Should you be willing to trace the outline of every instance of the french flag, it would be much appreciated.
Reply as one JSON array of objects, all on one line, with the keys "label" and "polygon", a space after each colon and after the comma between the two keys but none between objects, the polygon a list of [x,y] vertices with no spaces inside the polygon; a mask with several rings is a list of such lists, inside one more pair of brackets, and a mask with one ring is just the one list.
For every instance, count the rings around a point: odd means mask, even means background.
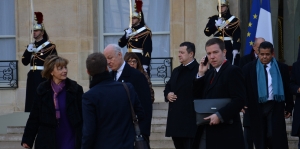
[{"label": "french flag", "polygon": [[261,5],[259,17],[257,26],[256,35],[257,38],[260,37],[264,38],[267,41],[271,42],[273,44],[272,26],[271,17],[270,4],[270,0],[262,0],[262,4]]}]

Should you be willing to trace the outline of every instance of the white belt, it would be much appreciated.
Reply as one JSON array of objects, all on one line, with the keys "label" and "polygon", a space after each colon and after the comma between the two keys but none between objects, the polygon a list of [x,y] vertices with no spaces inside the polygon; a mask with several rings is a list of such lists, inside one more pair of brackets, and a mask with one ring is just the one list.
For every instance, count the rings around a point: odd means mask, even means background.
[{"label": "white belt", "polygon": [[139,53],[143,54],[143,50],[141,49],[136,49],[128,48],[128,52]]},{"label": "white belt", "polygon": [[32,66],[31,65],[30,70],[44,70],[44,66]]},{"label": "white belt", "polygon": [[213,38],[218,38],[222,40],[227,41],[232,40],[232,38],[230,37],[225,37],[219,36],[221,37],[215,37]]}]

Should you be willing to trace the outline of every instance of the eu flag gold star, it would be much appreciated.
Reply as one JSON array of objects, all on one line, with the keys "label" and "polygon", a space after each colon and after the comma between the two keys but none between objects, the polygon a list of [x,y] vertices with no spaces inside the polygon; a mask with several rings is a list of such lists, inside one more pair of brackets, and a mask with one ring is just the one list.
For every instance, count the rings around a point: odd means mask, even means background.
[{"label": "eu flag gold star", "polygon": [[253,42],[251,41],[249,42],[251,46],[253,46]]},{"label": "eu flag gold star", "polygon": [[254,19],[257,19],[257,15],[255,14],[253,15]]},{"label": "eu flag gold star", "polygon": [[252,27],[252,23],[250,21],[248,27]]},{"label": "eu flag gold star", "polygon": [[247,37],[250,37],[251,33],[249,31],[247,34]]}]

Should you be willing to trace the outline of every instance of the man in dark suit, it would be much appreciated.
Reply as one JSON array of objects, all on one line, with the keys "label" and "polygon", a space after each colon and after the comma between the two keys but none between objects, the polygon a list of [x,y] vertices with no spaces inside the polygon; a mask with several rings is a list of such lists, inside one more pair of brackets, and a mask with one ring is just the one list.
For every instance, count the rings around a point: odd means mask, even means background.
[{"label": "man in dark suit", "polygon": [[251,133],[256,149],[288,149],[288,144],[286,131],[285,118],[289,118],[293,109],[293,103],[292,94],[289,93],[289,75],[288,66],[284,64],[277,62],[275,58],[273,57],[274,53],[273,45],[269,42],[266,41],[261,43],[258,50],[259,52],[259,59],[255,61],[249,63],[243,67],[243,73],[245,77],[246,83],[247,98],[246,99],[247,107],[248,107],[246,112],[249,112],[249,114],[244,116],[249,116]]},{"label": "man in dark suit", "polygon": [[181,65],[175,68],[172,73],[170,79],[167,83],[164,91],[165,101],[169,102],[169,106],[167,122],[166,133],[166,137],[172,137],[173,143],[174,141],[175,148],[182,149],[190,149],[192,145],[195,134],[197,129],[195,115],[193,100],[194,100],[191,88],[192,88],[195,75],[197,74],[199,65],[197,61],[194,59],[195,53],[195,45],[190,42],[184,42],[180,44],[179,55],[179,60],[181,63]]},{"label": "man in dark suit", "polygon": [[[87,72],[92,78],[90,85],[90,90],[83,95],[82,99],[83,133],[81,149],[116,149],[133,148],[135,136],[134,126],[132,122],[130,103],[125,89],[122,83],[114,81],[107,69],[107,62],[105,56],[101,53],[94,53],[89,55],[86,61]],[[137,95],[134,90],[133,86],[129,83],[126,83],[129,89],[130,99],[135,112],[138,116],[139,122],[142,122],[144,117],[144,112]]]},{"label": "man in dark suit", "polygon": [[[232,64],[225,59],[226,51],[224,42],[220,39],[214,38],[207,41],[205,47],[208,59],[208,63],[204,66],[204,58],[201,60],[198,73],[197,78],[194,83],[193,93],[195,98],[206,99],[226,98],[230,98],[232,100],[227,105],[220,109],[215,113],[204,119],[210,120],[209,125],[200,125],[198,128],[193,148],[198,149],[218,149],[222,148],[239,149],[243,149],[245,148],[243,136],[243,132],[239,113],[245,104],[244,99],[246,98],[246,94],[243,75],[241,70],[239,67],[231,65]],[[208,69],[211,64],[212,68]]]},{"label": "man in dark suit", "polygon": [[140,123],[140,128],[145,140],[149,142],[150,131],[151,127],[152,113],[152,103],[150,90],[147,79],[146,78],[144,74],[128,65],[124,60],[122,55],[121,48],[117,45],[113,44],[109,44],[104,50],[104,54],[106,58],[108,63],[108,67],[112,70],[112,73],[111,73],[114,77],[116,81],[123,82],[128,82],[132,84],[140,100],[142,106],[145,112],[145,119],[144,121]]},{"label": "man in dark suit", "polygon": [[[244,136],[246,149],[253,149],[253,140],[250,131],[250,121],[249,116],[244,116],[249,114],[249,113],[244,111],[247,111],[247,109],[246,105],[242,111],[244,114],[243,122],[244,132]],[[241,68],[248,63],[253,61],[257,59],[258,57],[258,49],[260,44],[265,41],[265,40],[266,39],[258,37],[260,38],[256,38],[255,41],[253,45],[253,49],[250,54],[243,56],[240,60],[240,62],[239,67]]]},{"label": "man in dark suit", "polygon": [[258,38],[256,38],[254,44],[253,43],[253,48],[250,54],[248,54],[244,56],[240,59],[239,66],[241,68],[248,63],[253,61],[257,59],[258,57],[258,49],[260,44],[265,41],[265,39],[260,37]]},{"label": "man in dark suit", "polygon": [[[295,105],[293,114],[293,118],[292,129],[291,136],[296,136],[300,138],[300,130],[299,132],[300,124],[300,88],[300,60],[298,56],[298,61],[294,63],[293,64],[291,75],[290,84],[290,92],[296,96]],[[299,149],[300,147],[300,142],[299,140],[298,147]]]}]

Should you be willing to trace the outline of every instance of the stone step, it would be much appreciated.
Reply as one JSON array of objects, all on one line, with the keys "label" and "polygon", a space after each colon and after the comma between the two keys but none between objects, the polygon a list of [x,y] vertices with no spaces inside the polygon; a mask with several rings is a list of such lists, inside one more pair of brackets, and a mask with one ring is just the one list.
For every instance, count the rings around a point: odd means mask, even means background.
[{"label": "stone step", "polygon": [[164,140],[168,140],[172,141],[171,137],[165,137],[165,133],[163,132],[159,133],[161,132],[152,132],[150,136],[150,139],[151,141],[154,140],[152,141],[157,140],[157,141]]},{"label": "stone step", "polygon": [[152,115],[153,118],[167,118],[168,110],[164,110],[160,109],[161,110],[153,110]]},{"label": "stone step", "polygon": [[164,125],[158,124],[152,124],[151,127],[151,133],[156,133],[156,132],[160,133],[164,133],[166,130],[166,125],[162,124]]},{"label": "stone step", "polygon": [[150,145],[151,149],[175,149],[174,145],[172,140],[152,140],[154,141],[150,141]]},{"label": "stone step", "polygon": [[0,134],[0,142],[9,142],[16,141],[21,142],[23,134]]},{"label": "stone step", "polygon": [[20,141],[16,142],[0,142],[0,149],[24,149],[21,145]]},{"label": "stone step", "polygon": [[167,120],[167,118],[165,117],[153,117],[152,120],[151,124],[166,124]]},{"label": "stone step", "polygon": [[166,102],[157,102],[153,103],[153,110],[168,110],[168,103]]},{"label": "stone step", "polygon": [[23,134],[24,132],[25,126],[8,126],[7,129],[7,134]]}]

